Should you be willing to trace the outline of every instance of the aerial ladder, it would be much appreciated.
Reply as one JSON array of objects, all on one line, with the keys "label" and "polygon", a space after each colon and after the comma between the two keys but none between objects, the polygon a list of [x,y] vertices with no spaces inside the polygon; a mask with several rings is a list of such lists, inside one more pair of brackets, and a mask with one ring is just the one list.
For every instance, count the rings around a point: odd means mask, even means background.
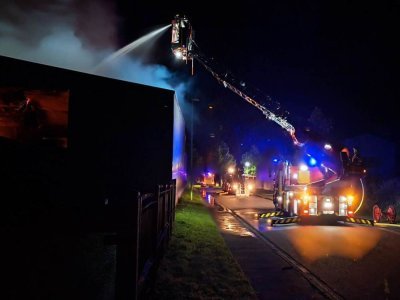
[{"label": "aerial ladder", "polygon": [[[364,197],[364,188],[362,180],[366,171],[363,165],[356,165],[349,162],[348,151],[344,153],[343,148],[340,153],[341,160],[342,174],[326,166],[321,165],[325,173],[317,182],[309,182],[302,184],[298,182],[292,182],[290,175],[296,167],[290,167],[287,161],[277,174],[274,198],[276,211],[258,214],[262,218],[267,218],[271,225],[278,224],[296,223],[308,218],[328,216],[340,221],[369,225],[373,225],[373,220],[358,218],[354,215],[360,208]],[[191,64],[193,75],[194,59],[198,62],[222,85],[227,88],[261,111],[267,119],[276,123],[288,133],[296,146],[303,147],[305,143],[300,142],[296,136],[296,130],[286,117],[288,113],[282,109],[279,103],[243,82],[234,77],[230,72],[220,71],[214,60],[206,57],[201,51],[194,38],[194,32],[190,23],[186,16],[176,15],[172,22],[172,30],[171,47],[172,51],[177,58]],[[359,191],[350,195],[349,188]],[[296,176],[302,175],[298,170]],[[267,104],[262,106],[259,102]]]},{"label": "aerial ladder", "polygon": [[[258,89],[251,88],[244,82],[237,79],[231,74],[228,72],[216,72],[217,67],[215,63],[212,59],[208,59],[201,51],[198,45],[194,39],[194,32],[188,19],[184,16],[176,15],[172,22],[172,29],[171,48],[176,58],[180,59],[192,64],[192,75],[193,73],[194,60],[198,61],[206,70],[210,72],[215,79],[222,85],[227,88],[261,111],[267,119],[276,123],[288,132],[294,144],[298,146],[304,145],[297,139],[294,126],[286,120],[286,116],[287,112],[283,112],[278,102],[274,101],[268,96],[263,95]],[[255,98],[263,98],[258,100],[266,101],[269,108],[266,107],[258,102]]]}]

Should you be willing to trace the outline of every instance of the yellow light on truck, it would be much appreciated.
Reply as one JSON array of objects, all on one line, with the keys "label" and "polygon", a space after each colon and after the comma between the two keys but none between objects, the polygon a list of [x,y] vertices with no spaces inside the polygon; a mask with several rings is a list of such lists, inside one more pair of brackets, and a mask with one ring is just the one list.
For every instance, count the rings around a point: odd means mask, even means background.
[{"label": "yellow light on truck", "polygon": [[348,195],[350,196],[347,196],[348,205],[351,206],[353,202],[354,198],[352,195]]}]

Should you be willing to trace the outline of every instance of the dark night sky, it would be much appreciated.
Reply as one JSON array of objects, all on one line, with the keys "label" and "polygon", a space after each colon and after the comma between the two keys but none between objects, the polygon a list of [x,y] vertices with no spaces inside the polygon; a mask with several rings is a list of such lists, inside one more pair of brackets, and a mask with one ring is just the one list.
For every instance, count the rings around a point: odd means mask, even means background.
[{"label": "dark night sky", "polygon": [[[73,26],[75,36],[83,39],[83,48],[88,45],[99,49],[111,41],[116,44],[117,49],[139,38],[153,29],[170,23],[175,14],[180,13],[188,17],[196,33],[195,39],[201,49],[208,57],[212,57],[243,81],[259,89],[280,103],[290,114],[288,119],[301,134],[313,108],[318,106],[328,118],[332,119],[334,127],[328,138],[346,138],[363,133],[378,134],[395,143],[399,140],[396,103],[399,98],[398,71],[400,66],[398,41],[400,24],[400,5],[398,1],[251,1],[219,3],[217,8],[212,1],[165,1],[159,4],[148,1],[119,1],[114,3],[107,1],[44,1],[39,5],[33,1],[16,0],[0,13],[0,28],[0,49],[5,48],[4,37],[12,36],[11,24],[17,28],[14,37],[23,37],[24,33],[30,33],[24,41],[33,47],[35,43],[34,39],[44,36],[61,20]],[[231,140],[233,148],[240,153],[240,144],[267,143],[272,139],[290,143],[290,139],[278,125],[266,120],[261,112],[221,85],[199,64],[195,62],[195,75],[191,78],[188,66],[177,63],[170,49],[170,32],[162,34],[148,51],[145,62],[166,66],[175,77],[175,83],[180,80],[193,82],[186,94],[187,99],[199,98],[200,102],[196,104],[195,136],[206,144],[210,141],[209,133],[213,132],[223,139]],[[47,22],[44,16],[37,13],[46,10]],[[206,108],[210,103],[214,106],[213,112]],[[65,10],[66,3],[71,6]]]},{"label": "dark night sky", "polygon": [[[142,4],[124,6],[133,17],[125,22],[131,27],[124,34],[133,37],[142,30],[135,30],[169,22],[176,13],[184,13],[190,20],[196,33],[195,39],[204,53],[222,63],[239,78],[256,87],[283,105],[290,113],[289,120],[301,131],[314,106],[320,107],[327,117],[333,120],[334,129],[331,133],[334,138],[345,138],[364,133],[374,133],[393,141],[398,140],[396,103],[400,96],[397,73],[400,65],[398,55],[400,49],[396,40],[399,36],[400,4],[394,1],[365,2],[335,1],[246,1],[239,5],[232,2],[220,8],[192,2],[181,7],[167,1],[164,7],[148,7]],[[211,103],[215,106],[214,116],[218,115],[216,123],[232,129],[240,135],[240,131],[279,136],[278,125],[264,119],[262,114],[230,91],[222,87],[198,64],[196,64],[194,97],[201,99],[203,105]],[[162,63],[178,70],[184,69],[165,54]],[[167,46],[163,45],[157,50],[166,51]],[[203,119],[200,128],[205,127]],[[168,42],[169,36],[164,41]]]}]

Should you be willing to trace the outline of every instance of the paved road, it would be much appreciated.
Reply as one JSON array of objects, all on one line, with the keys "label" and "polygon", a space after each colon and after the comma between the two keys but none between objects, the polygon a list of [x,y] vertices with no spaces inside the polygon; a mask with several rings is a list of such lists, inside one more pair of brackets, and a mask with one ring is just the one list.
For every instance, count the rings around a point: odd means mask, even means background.
[{"label": "paved road", "polygon": [[[215,206],[213,211],[216,221],[220,228],[221,233],[230,249],[254,288],[260,300],[269,299],[327,299],[322,293],[311,284],[306,278],[299,276],[299,272],[289,263],[280,257],[277,252],[245,227],[229,211],[221,209],[219,206]],[[255,208],[247,210],[255,212],[258,209],[273,209],[272,202],[258,197],[245,197],[237,198],[233,196],[224,195],[214,199],[211,197],[206,197],[207,201],[211,206],[219,204],[220,199],[224,204],[230,204],[230,208],[241,210],[246,201],[250,198]]]},{"label": "paved road", "polygon": [[336,226],[308,226],[295,224],[271,227],[266,224],[265,220],[256,218],[257,213],[273,210],[272,201],[255,196],[249,197],[236,197],[222,194],[215,198],[216,202],[231,210],[260,232],[263,236],[304,267],[332,289],[332,296],[347,299],[400,299],[400,226],[368,226],[339,224]]}]

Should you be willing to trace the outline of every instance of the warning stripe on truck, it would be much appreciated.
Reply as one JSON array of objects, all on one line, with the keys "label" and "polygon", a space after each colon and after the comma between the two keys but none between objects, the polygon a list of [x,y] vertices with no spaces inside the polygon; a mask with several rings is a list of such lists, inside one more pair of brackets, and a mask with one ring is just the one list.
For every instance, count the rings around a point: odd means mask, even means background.
[{"label": "warning stripe on truck", "polygon": [[263,213],[259,214],[259,218],[264,218],[277,217],[285,215],[283,211],[275,211],[277,212],[273,212]]},{"label": "warning stripe on truck", "polygon": [[271,219],[271,225],[285,224],[298,223],[300,221],[300,217],[294,216],[296,217],[288,217],[280,219]]},{"label": "warning stripe on truck", "polygon": [[364,225],[369,225],[374,226],[374,221],[372,220],[360,218],[350,217],[346,217],[344,221],[350,223],[352,223]]}]

